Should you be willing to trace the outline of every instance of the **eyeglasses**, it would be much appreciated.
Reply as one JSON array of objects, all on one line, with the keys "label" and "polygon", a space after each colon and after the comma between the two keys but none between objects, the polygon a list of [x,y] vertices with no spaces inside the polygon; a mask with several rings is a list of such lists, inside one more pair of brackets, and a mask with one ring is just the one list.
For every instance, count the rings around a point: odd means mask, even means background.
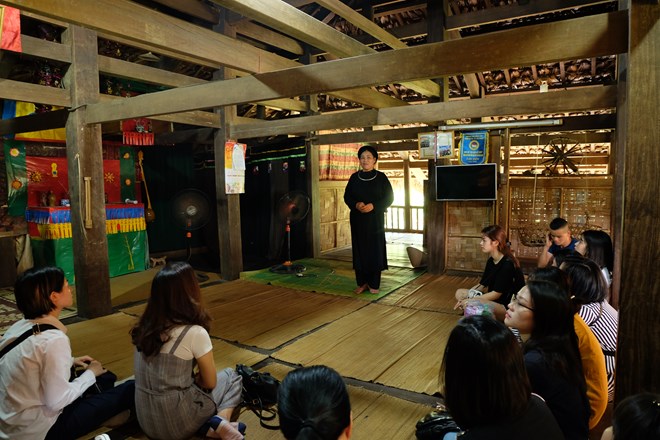
[{"label": "eyeglasses", "polygon": [[511,303],[516,304],[514,305],[519,306],[527,309],[531,311],[534,311],[534,309],[519,302],[518,297],[517,299],[517,294],[513,294],[511,301]]}]

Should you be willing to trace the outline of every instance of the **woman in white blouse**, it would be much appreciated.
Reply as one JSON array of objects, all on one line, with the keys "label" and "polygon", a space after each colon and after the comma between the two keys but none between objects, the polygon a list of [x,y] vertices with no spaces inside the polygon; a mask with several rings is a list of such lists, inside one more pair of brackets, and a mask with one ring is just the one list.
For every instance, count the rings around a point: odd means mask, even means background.
[{"label": "woman in white blouse", "polygon": [[[134,406],[134,382],[130,381],[105,392],[81,398],[84,392],[96,382],[96,377],[106,371],[100,362],[88,356],[73,358],[66,328],[59,319],[61,310],[72,305],[73,300],[71,290],[62,270],[56,266],[27,270],[17,281],[14,290],[17,306],[25,317],[11,326],[0,340],[1,355],[0,360],[0,439],[63,439],[76,438],[95,430],[106,420]],[[69,382],[73,365],[86,368],[84,373]]]}]

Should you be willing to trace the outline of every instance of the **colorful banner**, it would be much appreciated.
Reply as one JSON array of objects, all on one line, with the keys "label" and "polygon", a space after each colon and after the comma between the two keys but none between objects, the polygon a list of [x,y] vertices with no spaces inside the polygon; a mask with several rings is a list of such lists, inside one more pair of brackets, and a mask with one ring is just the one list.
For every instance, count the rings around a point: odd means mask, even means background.
[{"label": "colorful banner", "polygon": [[23,142],[4,140],[4,153],[8,187],[8,214],[11,216],[20,217],[24,216],[25,209],[27,205],[28,192],[27,187],[28,182],[26,168],[26,155],[25,146]]},{"label": "colorful banner", "polygon": [[483,131],[466,132],[461,135],[460,146],[460,162],[464,165],[474,165],[486,163],[486,160],[488,156],[488,130],[481,130]]},{"label": "colorful banner", "polygon": [[120,202],[123,202],[127,199],[136,200],[136,191],[135,184],[136,176],[135,157],[136,153],[134,148],[122,146],[120,149],[120,159],[119,163],[120,167]]}]

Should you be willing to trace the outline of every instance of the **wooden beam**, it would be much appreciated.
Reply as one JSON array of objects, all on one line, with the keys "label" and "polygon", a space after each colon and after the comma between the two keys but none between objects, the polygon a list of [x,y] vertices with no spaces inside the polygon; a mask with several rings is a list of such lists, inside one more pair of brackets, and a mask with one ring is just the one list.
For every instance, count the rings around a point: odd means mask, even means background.
[{"label": "wooden beam", "polygon": [[563,117],[563,123],[560,131],[557,126],[537,127],[531,127],[511,128],[510,130],[511,134],[540,133],[562,131],[606,130],[607,129],[615,129],[617,116],[613,113],[607,114],[567,117]]},{"label": "wooden beam", "polygon": [[156,2],[194,17],[203,20],[212,24],[218,24],[219,16],[218,12],[204,3],[198,0],[153,0]]},{"label": "wooden beam", "polygon": [[6,99],[59,106],[62,107],[71,107],[71,99],[68,91],[64,89],[35,84],[33,84],[0,78],[0,99]]},{"label": "wooden beam", "polygon": [[[161,69],[104,56],[99,56],[99,71],[111,76],[133,80],[169,87],[183,87],[208,83],[208,81],[186,75],[171,72]],[[27,35],[22,35],[23,54],[40,57],[67,63],[71,62],[70,50],[63,44],[35,38]],[[298,111],[302,112],[306,110],[306,104],[299,100],[283,98],[258,103],[267,107]],[[177,116],[173,115],[169,117],[176,122]],[[207,123],[197,124],[193,122],[192,125],[207,125]],[[24,99],[29,102],[36,102],[30,100]],[[180,123],[191,123],[182,121]]]},{"label": "wooden beam", "polygon": [[236,33],[284,50],[296,55],[302,55],[304,52],[302,45],[297,41],[284,35],[266,28],[250,21],[245,21],[236,27]]},{"label": "wooden beam", "polygon": [[339,144],[357,142],[355,143],[389,141],[417,139],[418,133],[433,131],[433,127],[416,127],[412,128],[393,129],[381,130],[368,130],[356,132],[341,133],[320,135],[317,135],[311,140],[317,145]]},{"label": "wooden beam", "polygon": [[[486,99],[463,100],[410,106],[403,109],[399,108],[368,110],[294,118],[272,121],[263,121],[258,124],[236,125],[231,127],[231,136],[239,139],[286,134],[294,134],[333,128],[369,127],[379,125],[389,125],[476,117],[530,114],[577,111],[614,108],[616,104],[616,86],[603,86],[605,87],[574,89],[541,94],[524,94],[513,96],[499,96]],[[554,131],[559,131],[560,127],[554,127]],[[433,131],[430,127],[425,131]]]},{"label": "wooden beam", "polygon": [[500,21],[518,19],[530,16],[570,9],[609,2],[605,0],[546,0],[544,1],[532,1],[525,4],[516,4],[498,7],[494,8],[482,9],[472,12],[447,16],[445,20],[445,30],[457,30],[468,27],[479,26]]},{"label": "wooden beam", "polygon": [[[80,25],[97,31],[99,36],[130,45],[150,50],[189,62],[216,68],[227,66],[250,73],[277,70],[301,65],[296,62],[267,51],[256,48],[251,45],[147,8],[126,0],[54,0],[46,2],[38,0],[0,0],[0,4],[6,4],[34,14],[39,14],[52,19]],[[341,97],[349,101],[376,108],[394,105],[406,104],[373,90],[362,90],[357,93],[345,91]],[[298,95],[280,96],[290,97]],[[104,11],[102,15],[97,12]]]},{"label": "wooden beam", "polygon": [[[627,13],[620,11],[558,22],[536,25],[458,40],[454,40],[311,65],[196,86],[138,96],[117,104],[92,105],[88,114],[90,123],[178,112],[285,97],[319,93],[367,85],[385,84],[413,79],[439,77],[466,72],[476,72],[514,66],[621,53],[626,51],[627,27]],[[543,41],[544,50],[539,52],[538,41]],[[514,52],[507,49],[515,45],[518,49]],[[416,106],[405,106],[413,113]],[[473,57],[474,52],[484,56]],[[422,58],[428,62],[419,63]],[[573,38],[579,34],[581,38]]]},{"label": "wooden beam", "polygon": [[[211,0],[215,3],[258,21],[316,47],[343,58],[367,54],[376,53],[374,49],[364,45],[347,35],[323,23],[300,10],[280,0]],[[332,11],[336,9],[349,16],[351,20],[359,21],[361,25],[368,27],[370,32],[376,32],[373,27],[380,28],[379,37],[385,38],[388,45],[395,48],[403,48],[408,47],[391,35],[385,37],[386,32],[373,23],[340,2],[322,0],[318,3]],[[403,84],[427,96],[438,96],[440,91],[436,83],[426,81]]]},{"label": "wooden beam", "polygon": [[[610,132],[585,132],[587,133],[565,134],[563,133],[559,135],[556,134],[550,135],[545,134],[540,136],[535,135],[523,136],[514,136],[510,137],[510,145],[515,146],[530,146],[539,145],[542,147],[548,144],[550,141],[559,137],[567,137],[575,142],[584,143],[598,143],[596,144],[611,143],[613,134]],[[514,160],[518,157],[513,157],[510,159]],[[555,127],[555,131],[558,131],[558,127]],[[563,127],[561,127],[562,133],[563,131]],[[567,117],[564,121],[568,119]]]},{"label": "wooden beam", "polygon": [[0,136],[17,134],[64,127],[69,114],[69,110],[64,109],[41,113],[7,119],[0,119]]}]

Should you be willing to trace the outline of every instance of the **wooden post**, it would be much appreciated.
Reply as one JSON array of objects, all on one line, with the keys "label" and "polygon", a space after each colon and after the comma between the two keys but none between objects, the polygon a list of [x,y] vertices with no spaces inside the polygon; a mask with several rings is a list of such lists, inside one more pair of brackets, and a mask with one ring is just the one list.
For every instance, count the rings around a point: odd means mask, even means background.
[{"label": "wooden post", "polygon": [[[425,193],[425,241],[428,252],[428,272],[432,274],[440,274],[445,271],[446,261],[446,222],[447,202],[436,202],[435,165],[435,160],[428,160],[428,180]],[[441,2],[427,2],[428,42],[438,42],[444,40],[444,18],[447,5],[447,0]],[[448,101],[448,89],[441,78],[436,80],[440,85],[443,96],[439,97],[438,101]]]},{"label": "wooden post", "polygon": [[[321,251],[321,221],[319,177],[319,147],[310,140],[317,132],[308,132],[306,141],[305,141],[307,153],[306,158],[306,181],[307,193],[311,201],[310,208],[306,221],[306,254],[315,258],[320,257]],[[308,108],[307,113],[308,116],[317,115],[319,110],[318,105],[317,94],[303,96]],[[305,64],[312,64],[315,60],[311,53],[311,46],[304,44],[304,53],[300,61]]]},{"label": "wooden post", "polygon": [[[109,259],[105,220],[105,204],[101,124],[86,125],[86,105],[98,102],[99,86],[97,37],[96,32],[71,24],[63,36],[63,40],[71,45],[71,64],[64,79],[66,87],[71,92],[71,111],[66,124],[66,134],[69,190],[71,197],[71,218],[75,281],[78,315],[87,319],[106,315],[112,313],[109,273]],[[91,224],[85,225],[85,217],[91,218]],[[86,179],[90,185],[84,184]]]},{"label": "wooden post", "polygon": [[632,0],[629,4],[629,30],[627,63],[620,72],[619,87],[625,94],[621,107],[617,107],[617,149],[621,149],[624,156],[623,176],[619,171],[617,178],[625,178],[625,184],[623,188],[622,231],[616,243],[616,251],[620,256],[621,267],[618,272],[620,279],[618,343],[617,352],[615,404],[630,395],[643,391],[660,392],[660,375],[657,371],[660,360],[660,327],[657,320],[660,315],[660,279],[654,269],[658,258],[658,245],[660,241],[660,187],[656,178],[660,155],[657,144],[660,137],[660,115],[657,98],[660,92],[658,69],[660,46],[660,9],[655,1]]},{"label": "wooden post", "polygon": [[[214,147],[216,187],[216,205],[218,221],[218,230],[220,261],[220,270],[222,278],[226,280],[233,280],[238,279],[243,268],[240,205],[240,194],[226,194],[225,183],[225,144],[229,139],[229,133],[230,125],[236,116],[236,106],[225,106],[214,109],[215,113],[219,115],[221,128],[216,131],[214,137]],[[235,31],[225,23],[226,9],[221,9],[219,24],[215,26],[214,30],[228,36],[235,37]],[[227,68],[222,68],[213,73],[213,81],[222,81],[230,78]]]}]

